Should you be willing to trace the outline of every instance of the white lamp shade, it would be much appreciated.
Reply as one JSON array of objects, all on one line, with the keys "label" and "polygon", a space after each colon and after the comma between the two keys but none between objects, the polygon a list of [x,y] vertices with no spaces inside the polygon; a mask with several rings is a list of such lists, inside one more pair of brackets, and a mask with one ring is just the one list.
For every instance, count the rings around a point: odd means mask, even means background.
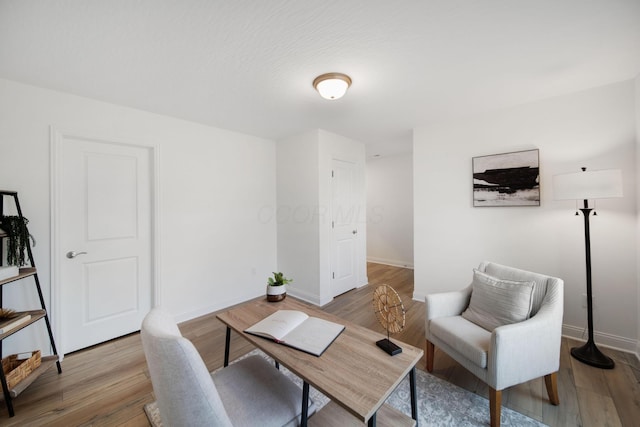
[{"label": "white lamp shade", "polygon": [[556,175],[553,178],[553,191],[555,200],[581,200],[623,197],[622,175],[620,169],[611,169],[607,170],[585,171]]},{"label": "white lamp shade", "polygon": [[351,80],[348,76],[341,73],[328,73],[315,78],[313,85],[322,97],[329,100],[335,100],[341,98],[345,94],[351,83]]}]

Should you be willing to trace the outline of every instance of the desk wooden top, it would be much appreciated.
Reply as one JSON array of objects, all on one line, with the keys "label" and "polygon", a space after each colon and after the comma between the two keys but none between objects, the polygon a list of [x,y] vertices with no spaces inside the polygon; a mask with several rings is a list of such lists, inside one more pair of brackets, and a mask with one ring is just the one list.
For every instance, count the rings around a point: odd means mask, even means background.
[{"label": "desk wooden top", "polygon": [[[284,300],[276,303],[259,300],[250,301],[217,315],[218,319],[304,380],[362,421],[367,422],[417,363],[423,355],[423,350],[391,339],[402,348],[402,353],[392,357],[376,346],[375,342],[387,336],[322,311],[316,307],[288,297]],[[311,316],[325,319],[345,325],[345,329],[320,357],[314,356],[260,337],[244,333],[244,330],[276,311],[285,310],[301,310]]]}]

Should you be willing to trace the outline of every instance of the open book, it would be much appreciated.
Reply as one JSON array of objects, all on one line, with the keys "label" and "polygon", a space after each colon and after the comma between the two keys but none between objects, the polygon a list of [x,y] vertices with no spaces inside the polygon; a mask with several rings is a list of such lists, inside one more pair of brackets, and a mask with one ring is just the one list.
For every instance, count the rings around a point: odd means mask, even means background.
[{"label": "open book", "polygon": [[320,356],[345,328],[345,326],[333,322],[318,318],[309,316],[304,312],[293,310],[279,310],[245,330],[244,332],[273,340],[277,342],[317,356]]}]

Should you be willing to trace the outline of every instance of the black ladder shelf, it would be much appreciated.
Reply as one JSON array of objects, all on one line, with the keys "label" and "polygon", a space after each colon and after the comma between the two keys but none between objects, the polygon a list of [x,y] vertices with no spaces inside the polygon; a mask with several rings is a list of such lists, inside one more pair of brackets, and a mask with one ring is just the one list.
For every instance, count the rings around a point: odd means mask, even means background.
[{"label": "black ladder shelf", "polygon": [[[0,334],[0,357],[2,354],[2,340],[41,319],[44,317],[49,337],[51,348],[53,355],[41,357],[41,365],[11,389],[8,388],[5,374],[3,369],[0,369],[0,382],[2,386],[4,400],[6,404],[10,417],[14,417],[14,411],[12,399],[16,397],[39,376],[55,363],[57,366],[58,374],[62,373],[61,366],[43,296],[32,252],[31,247],[28,243],[26,247],[29,260],[30,267],[19,268],[19,275],[8,279],[0,280],[0,307],[2,307],[2,297],[4,285],[30,277],[34,278],[41,307],[41,309],[28,311],[26,313],[30,314],[31,318],[26,322],[4,333]],[[4,196],[13,197],[19,219],[24,219],[20,206],[17,192],[0,190],[0,215],[4,215]],[[2,240],[8,236],[8,232],[4,231],[0,229],[0,262],[2,259]]]}]

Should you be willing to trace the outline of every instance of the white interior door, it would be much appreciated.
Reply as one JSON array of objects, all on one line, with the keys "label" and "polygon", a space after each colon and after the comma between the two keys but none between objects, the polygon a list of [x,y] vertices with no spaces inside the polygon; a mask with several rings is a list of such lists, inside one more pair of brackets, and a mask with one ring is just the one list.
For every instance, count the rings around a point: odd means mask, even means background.
[{"label": "white interior door", "polygon": [[58,137],[58,166],[55,171],[57,183],[57,229],[55,247],[60,253],[56,253],[57,287],[59,294],[61,345],[63,354],[83,348],[139,330],[144,315],[150,310],[151,302],[152,259],[151,255],[152,205],[152,157],[150,148],[126,145],[74,136],[62,135]]},{"label": "white interior door", "polygon": [[332,193],[331,208],[332,230],[331,252],[332,264],[331,287],[333,296],[339,295],[356,287],[357,279],[357,245],[358,231],[357,227],[358,209],[356,194],[356,164],[348,161],[333,159],[332,164],[332,182],[331,189]]}]

